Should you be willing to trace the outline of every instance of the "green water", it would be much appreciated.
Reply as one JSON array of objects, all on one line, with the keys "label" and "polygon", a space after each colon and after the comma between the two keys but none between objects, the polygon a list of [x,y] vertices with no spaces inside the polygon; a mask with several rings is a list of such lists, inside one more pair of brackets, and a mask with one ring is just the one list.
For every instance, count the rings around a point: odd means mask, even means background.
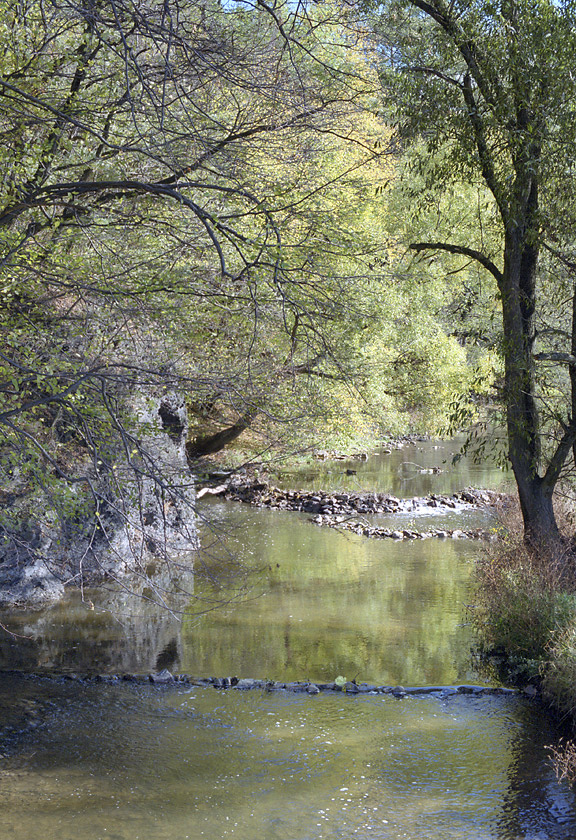
[{"label": "green water", "polygon": [[[449,441],[432,440],[400,443],[401,448],[392,450],[386,454],[369,455],[367,462],[355,459],[337,460],[322,460],[310,459],[298,467],[281,470],[276,477],[279,485],[303,489],[324,489],[367,492],[382,491],[405,498],[433,493],[450,494],[468,487],[498,489],[507,479],[507,474],[492,461],[477,462],[471,457],[459,457],[466,438],[462,436]],[[502,441],[498,438],[493,438],[488,449],[496,454],[502,451]],[[347,475],[348,470],[355,470],[355,475]],[[455,456],[459,460],[453,465]],[[432,469],[441,471],[432,473]]]},{"label": "green water", "polygon": [[[393,840],[572,840],[576,835],[576,808],[572,790],[556,782],[545,747],[560,736],[539,704],[514,696],[414,696],[398,700],[390,696],[302,695],[131,684],[104,685],[5,674],[0,680],[0,838],[19,840],[185,840],[199,837],[274,840]],[[0,621],[19,636],[1,636],[0,657],[4,666],[33,671],[148,672],[164,667],[197,675],[333,680],[338,675],[386,684],[429,685],[481,682],[470,656],[471,635],[466,604],[471,600],[470,577],[480,544],[464,540],[376,541],[313,526],[305,515],[268,511],[207,499],[200,505],[205,553],[198,561],[194,596],[184,614],[173,615],[147,601],[135,601],[123,590],[89,593],[35,614],[7,614]],[[455,476],[423,474],[405,495],[420,495],[426,482],[492,484],[500,475],[486,470],[487,481],[458,482]],[[377,461],[358,467],[359,481],[382,491]],[[405,451],[381,458],[382,466],[398,473]],[[482,514],[470,513],[466,524],[487,524]],[[434,459],[438,452],[431,443],[419,456]],[[339,472],[332,482],[355,479]]]},{"label": "green water", "polygon": [[389,540],[369,540],[351,533],[344,534],[310,524],[308,516],[211,503],[210,518],[228,528],[228,545],[257,565],[266,563],[263,573],[253,581],[252,601],[241,607],[224,608],[201,617],[186,618],[182,636],[182,669],[190,674],[231,675],[285,679],[333,680],[337,675],[388,684],[449,684],[470,679],[470,637],[463,602],[478,545],[465,540],[431,540],[400,543]]}]

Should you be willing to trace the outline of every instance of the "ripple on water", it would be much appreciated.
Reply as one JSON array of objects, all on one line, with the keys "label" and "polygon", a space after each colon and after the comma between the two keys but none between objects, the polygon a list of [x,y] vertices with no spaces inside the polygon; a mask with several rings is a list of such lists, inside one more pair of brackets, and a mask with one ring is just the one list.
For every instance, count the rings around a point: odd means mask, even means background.
[{"label": "ripple on water", "polygon": [[[84,840],[114,837],[118,840],[182,840],[204,836],[270,840],[369,838],[424,840],[537,840],[568,840],[576,835],[573,793],[555,781],[542,746],[553,737],[547,720],[538,715],[536,705],[515,697],[410,697],[398,700],[388,696],[308,696],[133,686],[76,686],[51,684],[52,707],[46,708],[41,728],[22,737],[8,749],[0,793],[0,836],[18,840]],[[39,696],[46,688],[33,683]]]}]

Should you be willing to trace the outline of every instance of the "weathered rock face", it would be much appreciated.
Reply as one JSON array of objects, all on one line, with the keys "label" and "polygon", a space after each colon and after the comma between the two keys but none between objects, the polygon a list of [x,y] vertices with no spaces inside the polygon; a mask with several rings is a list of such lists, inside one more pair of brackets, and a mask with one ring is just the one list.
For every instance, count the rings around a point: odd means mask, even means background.
[{"label": "weathered rock face", "polygon": [[23,490],[13,499],[2,500],[7,508],[13,506],[17,527],[0,536],[0,605],[41,604],[61,598],[65,587],[96,583],[106,577],[117,579],[132,574],[137,590],[151,586],[163,591],[178,579],[178,585],[191,591],[193,554],[197,546],[194,508],[195,496],[193,478],[186,459],[187,416],[184,399],[173,393],[151,395],[130,395],[130,408],[133,413],[133,441],[137,442],[134,451],[128,441],[125,449],[119,449],[113,471],[99,471],[98,465],[84,465],[90,480],[67,489],[74,503],[74,492],[78,501],[67,518],[46,507],[46,496]]},{"label": "weathered rock face", "polygon": [[141,569],[150,562],[158,559],[170,561],[194,551],[198,547],[194,514],[195,494],[193,478],[188,465],[185,446],[188,429],[188,423],[184,399],[173,393],[156,398],[141,398],[133,402],[139,427],[145,431],[140,440],[147,456],[126,481],[128,490],[122,494],[120,519],[98,561],[105,571],[112,574],[133,569]]}]

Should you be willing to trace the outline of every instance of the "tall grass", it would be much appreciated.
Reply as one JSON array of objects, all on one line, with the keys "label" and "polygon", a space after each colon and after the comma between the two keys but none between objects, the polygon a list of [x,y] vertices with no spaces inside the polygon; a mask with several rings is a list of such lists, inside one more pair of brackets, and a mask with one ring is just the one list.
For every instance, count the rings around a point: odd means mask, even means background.
[{"label": "tall grass", "polygon": [[[498,541],[492,542],[476,569],[476,606],[473,619],[484,654],[498,654],[510,681],[535,683],[540,686],[544,700],[576,731],[576,553],[573,542],[566,541],[554,548],[527,546],[523,539],[518,511],[513,509],[501,517]],[[576,783],[576,740],[567,738],[548,748],[558,779]],[[563,516],[566,533],[574,533],[574,522]]]},{"label": "tall grass", "polygon": [[[473,617],[482,651],[487,654],[497,654],[504,658],[511,676],[526,681],[538,681],[544,677],[561,639],[568,638],[572,629],[576,645],[576,557],[567,545],[557,545],[552,552],[549,546],[540,548],[526,545],[513,519],[509,514],[499,528],[501,539],[491,544],[476,570],[476,606]],[[576,681],[573,690],[576,699]]]}]

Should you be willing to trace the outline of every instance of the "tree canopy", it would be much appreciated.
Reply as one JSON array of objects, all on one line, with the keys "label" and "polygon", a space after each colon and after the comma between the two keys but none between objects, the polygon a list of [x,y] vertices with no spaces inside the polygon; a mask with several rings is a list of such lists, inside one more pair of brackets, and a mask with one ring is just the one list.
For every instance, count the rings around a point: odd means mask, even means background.
[{"label": "tree canopy", "polygon": [[[412,0],[374,5],[386,110],[405,145],[417,140],[427,152],[413,159],[429,191],[448,191],[453,184],[474,185],[479,193],[476,212],[465,226],[450,226],[450,208],[445,206],[441,234],[410,243],[415,253],[446,253],[474,261],[495,280],[502,309],[502,351],[505,369],[504,387],[510,460],[514,471],[527,533],[540,541],[558,534],[552,503],[552,494],[576,439],[576,380],[574,362],[574,298],[571,219],[574,210],[566,195],[573,190],[576,92],[571,67],[575,50],[574,3],[516,1],[447,3],[442,0]],[[568,374],[549,376],[542,364],[561,363]],[[564,296],[562,311],[551,312],[550,301]]]},{"label": "tree canopy", "polygon": [[[490,356],[450,324],[451,310],[466,309],[473,273],[459,270],[463,247],[444,249],[444,263],[403,263],[402,234],[429,224],[404,204],[419,178],[430,197],[439,166],[465,180],[441,135],[431,144],[425,167],[406,154],[406,136],[418,128],[381,111],[381,90],[397,78],[398,45],[390,62],[354,9],[334,2],[316,4],[179,0],[141,5],[126,0],[13,2],[0,2],[4,51],[0,59],[0,318],[5,339],[0,358],[0,467],[4,493],[0,521],[5,546],[21,545],[47,563],[33,536],[46,508],[60,524],[64,541],[71,521],[106,535],[105,510],[115,522],[135,503],[142,546],[149,516],[142,503],[143,488],[154,489],[162,511],[179,508],[184,486],[148,448],[160,426],[175,438],[183,430],[180,395],[194,420],[187,451],[192,458],[218,449],[254,424],[275,443],[281,438],[295,448],[330,435],[342,441],[404,430],[410,422],[429,432],[444,422],[456,393],[475,391],[490,364]],[[488,216],[471,259],[489,242],[488,260],[494,267],[499,240],[497,205],[484,189]],[[394,18],[396,35],[426,20],[421,14]]]}]

